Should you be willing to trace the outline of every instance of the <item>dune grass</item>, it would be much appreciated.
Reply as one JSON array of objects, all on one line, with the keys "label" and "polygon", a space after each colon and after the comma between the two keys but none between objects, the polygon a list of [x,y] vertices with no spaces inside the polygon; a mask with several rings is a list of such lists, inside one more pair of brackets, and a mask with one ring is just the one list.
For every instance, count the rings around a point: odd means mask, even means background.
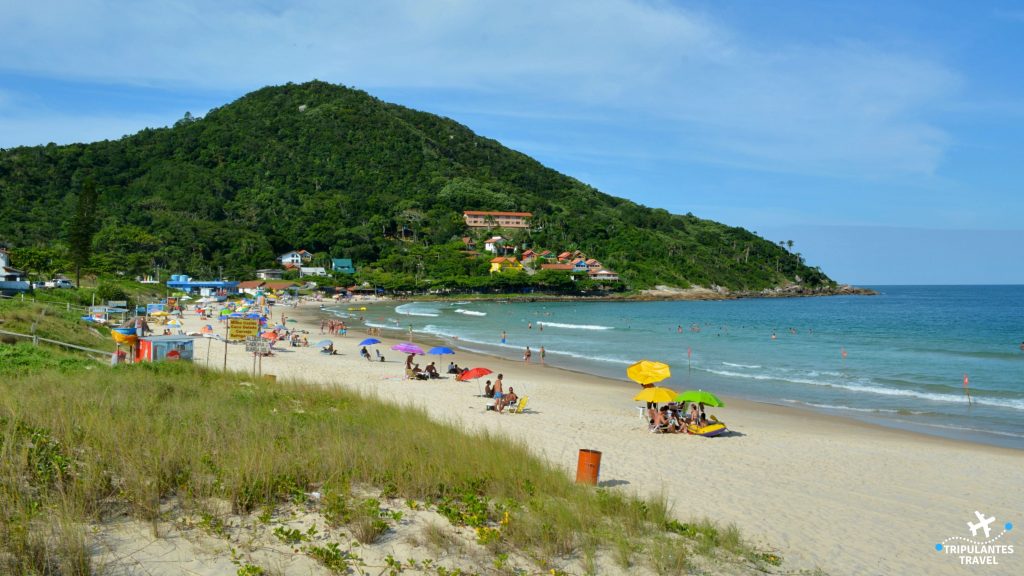
[{"label": "dune grass", "polygon": [[[112,352],[115,348],[109,329],[102,327],[88,327],[84,321],[80,320],[81,312],[69,311],[58,305],[24,302],[17,299],[0,299],[0,330],[25,334],[34,333],[38,336],[63,342]],[[6,341],[5,335],[0,335],[0,342]],[[12,344],[15,340],[9,337]]]},{"label": "dune grass", "polygon": [[[481,543],[497,554],[512,547],[534,558],[542,569],[558,558],[579,557],[588,565],[601,549],[622,565],[645,564],[660,573],[671,573],[687,563],[689,552],[740,559],[762,566],[757,552],[739,540],[737,532],[707,524],[682,524],[672,519],[664,500],[643,501],[611,491],[574,485],[566,475],[529,454],[524,445],[487,434],[470,435],[430,420],[422,410],[397,407],[347,392],[288,382],[248,382],[246,375],[208,371],[186,363],[160,363],[96,368],[71,372],[50,369],[0,380],[0,551],[0,573],[90,574],[81,524],[103,520],[111,511],[128,509],[135,518],[157,521],[161,503],[172,497],[197,511],[208,498],[229,501],[235,513],[255,512],[285,501],[304,501],[312,487],[322,493],[322,511],[327,519],[357,527],[371,541],[387,525],[367,525],[366,505],[350,498],[352,486],[376,486],[382,497],[411,499],[432,505],[453,524],[474,527]],[[667,545],[684,548],[672,556],[644,554]]]}]

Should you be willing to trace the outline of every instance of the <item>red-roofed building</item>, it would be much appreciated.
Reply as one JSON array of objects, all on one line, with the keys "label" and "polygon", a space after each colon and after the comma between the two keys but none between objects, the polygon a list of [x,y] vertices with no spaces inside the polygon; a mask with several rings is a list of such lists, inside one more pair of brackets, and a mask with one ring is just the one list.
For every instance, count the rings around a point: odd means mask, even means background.
[{"label": "red-roofed building", "polygon": [[542,270],[552,270],[557,271],[572,272],[573,268],[572,264],[556,263],[551,263],[547,264],[542,264],[541,267]]},{"label": "red-roofed building", "polygon": [[495,227],[516,228],[527,228],[529,225],[528,221],[533,215],[528,212],[473,211],[464,211],[464,218],[466,225],[472,228],[491,228]]},{"label": "red-roofed building", "polygon": [[490,273],[499,272],[510,270],[522,270],[523,268],[522,264],[514,257],[497,257],[490,260]]}]

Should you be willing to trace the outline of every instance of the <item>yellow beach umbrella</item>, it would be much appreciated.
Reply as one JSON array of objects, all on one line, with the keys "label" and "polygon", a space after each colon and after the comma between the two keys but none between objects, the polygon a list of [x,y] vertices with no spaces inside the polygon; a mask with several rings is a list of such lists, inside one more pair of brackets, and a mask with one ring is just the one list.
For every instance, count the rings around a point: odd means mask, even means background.
[{"label": "yellow beach umbrella", "polygon": [[634,398],[634,400],[652,403],[665,403],[672,402],[678,393],[670,389],[661,387],[651,387],[649,388],[645,388],[638,394]]},{"label": "yellow beach umbrella", "polygon": [[646,360],[642,360],[629,366],[626,371],[628,377],[632,380],[640,384],[649,384],[659,382],[668,378],[671,376],[670,368],[668,365],[661,362]]}]

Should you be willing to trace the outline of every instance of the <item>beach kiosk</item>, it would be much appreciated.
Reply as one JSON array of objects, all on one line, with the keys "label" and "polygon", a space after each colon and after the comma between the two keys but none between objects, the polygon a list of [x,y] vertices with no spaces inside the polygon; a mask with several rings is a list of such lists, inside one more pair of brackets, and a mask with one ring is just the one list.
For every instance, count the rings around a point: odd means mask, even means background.
[{"label": "beach kiosk", "polygon": [[151,362],[167,360],[186,360],[191,361],[193,357],[194,343],[195,337],[189,336],[174,336],[156,335],[140,337],[137,345],[135,362],[142,362],[147,361]]}]

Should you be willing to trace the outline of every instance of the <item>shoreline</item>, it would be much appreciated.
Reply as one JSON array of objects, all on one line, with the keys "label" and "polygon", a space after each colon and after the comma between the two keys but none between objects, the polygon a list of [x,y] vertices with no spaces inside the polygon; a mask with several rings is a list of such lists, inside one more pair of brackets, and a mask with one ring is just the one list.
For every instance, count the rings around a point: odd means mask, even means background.
[{"label": "shoreline", "polygon": [[[330,337],[342,354],[328,357],[314,348],[285,348],[262,362],[263,373],[275,374],[278,381],[300,380],[323,386],[340,387],[392,403],[417,407],[431,418],[469,432],[508,436],[572,477],[580,448],[601,450],[600,486],[665,500],[681,522],[707,517],[724,525],[735,523],[747,540],[781,553],[791,571],[820,567],[828,573],[898,573],[961,574],[957,560],[935,552],[935,543],[964,531],[964,523],[979,509],[1004,521],[1024,516],[1018,499],[1024,454],[1013,449],[978,445],[881,427],[789,407],[727,399],[727,407],[709,411],[723,420],[733,433],[715,438],[648,433],[629,384],[552,367],[458,351],[454,357],[459,365],[484,366],[506,375],[506,386],[529,398],[524,414],[500,415],[484,409],[488,401],[479,396],[483,381],[457,382],[452,378],[427,381],[404,380],[403,354],[383,350],[389,362],[367,362],[357,355],[361,330],[351,329],[348,336]],[[318,341],[320,311],[316,303],[274,310],[274,321],[283,313],[299,321],[293,325],[309,331],[310,342]],[[239,344],[228,347],[228,368],[251,373],[253,360]],[[209,364],[220,369],[223,344],[218,342]],[[1022,567],[1024,556],[1000,557],[1000,564]],[[185,314],[186,331],[196,331],[201,324],[193,314]],[[382,349],[403,340],[389,334],[380,338]],[[200,344],[194,361],[202,366],[205,352]],[[422,334],[413,334],[415,343],[427,344]]]},{"label": "shoreline", "polygon": [[[968,438],[944,436],[862,420],[855,417],[829,413],[796,404],[784,404],[719,394],[720,398],[726,401],[729,409],[735,406],[750,410],[762,410],[789,417],[808,419],[819,419],[823,423],[856,427],[867,430],[906,436],[923,442],[953,443],[966,448],[980,448],[1006,452],[1012,454],[1024,455],[1024,450],[1004,445],[974,441]],[[586,378],[591,385],[607,387],[627,394],[637,388],[634,383],[625,378],[620,379],[590,372],[572,367],[547,364],[542,366],[534,360],[530,366],[546,370],[564,372],[579,378]],[[414,340],[432,346],[445,346],[457,348],[462,357],[477,357],[518,366],[524,363],[516,359],[477,349],[468,350],[456,340],[452,340],[436,335],[414,332]],[[297,308],[296,318],[301,317],[312,324],[318,322],[322,314],[334,318],[340,318],[328,312],[328,306],[323,309]],[[409,340],[398,336],[398,329],[386,329],[379,339],[397,342]],[[388,306],[392,303],[416,302],[422,300],[389,300],[388,303],[374,302],[376,306]],[[360,324],[357,330],[365,335],[367,328]],[[365,312],[373,312],[369,307]]]},{"label": "shoreline", "polygon": [[[837,410],[822,409],[796,401],[781,403],[729,394],[719,394],[723,399],[728,398],[732,402],[742,402],[754,406],[768,406],[860,425],[882,429],[893,433],[914,435],[922,438],[956,442],[969,446],[991,447],[1024,453],[1024,448],[1004,439],[996,432],[946,430],[944,434],[922,430],[923,425],[882,416],[850,414]],[[457,338],[415,331],[415,339],[420,342],[426,342],[433,346],[444,346],[458,348],[460,352],[517,363],[516,355],[502,353],[507,351],[496,345],[475,341],[467,345]],[[337,303],[325,304],[324,309],[318,311],[332,318],[341,318],[357,326],[364,331],[368,328],[364,322],[356,323],[353,314],[362,315],[366,318],[378,312],[394,312],[394,307],[409,303],[443,301],[439,300],[389,300],[359,301],[352,304],[367,307],[366,311],[344,310],[345,304]],[[548,359],[556,358],[555,364],[548,364],[549,368],[565,371],[576,375],[594,377],[599,385],[624,385],[627,390],[634,384],[623,376],[589,370],[574,358],[568,358],[558,361],[559,353],[549,351]],[[399,325],[380,328],[385,337],[401,340],[407,340],[407,331]],[[319,317],[313,310],[305,310],[310,321],[317,321]],[[343,315],[331,314],[332,309]]]}]

